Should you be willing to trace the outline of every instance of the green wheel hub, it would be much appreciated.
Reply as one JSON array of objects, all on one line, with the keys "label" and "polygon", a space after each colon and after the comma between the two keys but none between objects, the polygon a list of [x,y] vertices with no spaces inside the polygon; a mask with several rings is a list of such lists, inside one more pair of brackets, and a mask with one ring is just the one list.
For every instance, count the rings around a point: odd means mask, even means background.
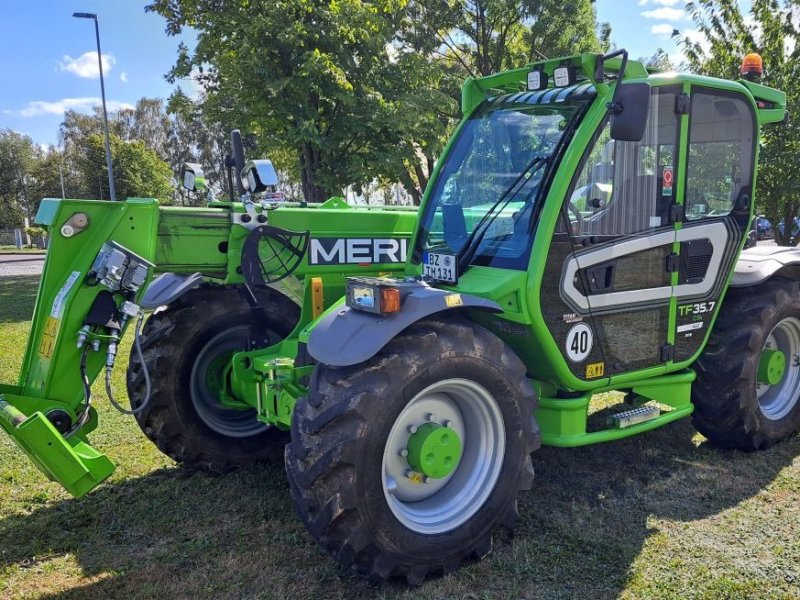
[{"label": "green wheel hub", "polygon": [[456,468],[460,461],[462,453],[462,446],[461,441],[455,431],[437,423],[430,422],[420,426],[408,439],[408,462],[412,469],[427,476],[437,479],[450,475]]},{"label": "green wheel hub", "polygon": [[757,378],[759,383],[770,385],[774,385],[780,382],[784,375],[786,367],[786,356],[781,350],[764,348],[762,351],[759,362]]}]

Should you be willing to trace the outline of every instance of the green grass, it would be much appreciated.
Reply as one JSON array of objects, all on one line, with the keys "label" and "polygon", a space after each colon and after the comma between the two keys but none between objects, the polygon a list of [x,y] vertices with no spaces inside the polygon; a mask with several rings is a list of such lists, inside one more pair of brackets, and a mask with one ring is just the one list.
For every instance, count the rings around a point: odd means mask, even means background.
[{"label": "green grass", "polygon": [[46,250],[41,249],[37,248],[30,248],[23,246],[22,248],[18,248],[13,245],[0,245],[0,254],[46,254]]},{"label": "green grass", "polygon": [[[800,443],[797,437],[766,452],[748,454],[718,450],[706,443],[686,420],[625,441],[575,450],[542,449],[533,455],[537,476],[533,490],[520,494],[520,523],[514,536],[500,532],[491,556],[456,573],[410,590],[394,584],[376,588],[338,568],[312,540],[293,513],[282,467],[266,466],[214,477],[179,468],[146,440],[131,418],[118,415],[98,399],[101,424],[90,440],[120,466],[111,481],[80,501],[70,498],[35,469],[8,439],[0,438],[0,597],[115,598],[424,598],[494,599],[517,598],[787,598],[800,596]],[[16,380],[35,292],[35,278],[0,278],[0,381]],[[125,398],[121,368],[115,380],[117,394]]]}]

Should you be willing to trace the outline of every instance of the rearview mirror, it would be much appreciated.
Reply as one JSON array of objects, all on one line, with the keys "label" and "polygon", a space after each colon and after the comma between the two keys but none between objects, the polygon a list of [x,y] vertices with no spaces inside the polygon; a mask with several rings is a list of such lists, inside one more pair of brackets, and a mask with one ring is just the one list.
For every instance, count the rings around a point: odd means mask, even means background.
[{"label": "rearview mirror", "polygon": [[639,142],[643,138],[648,117],[651,93],[650,84],[645,82],[620,84],[611,107],[612,114],[610,135],[612,139],[622,141]]},{"label": "rearview mirror", "polygon": [[183,187],[189,191],[198,191],[203,192],[206,188],[204,174],[202,167],[197,163],[187,163],[189,162],[183,164],[182,171]]},{"label": "rearview mirror", "polygon": [[269,187],[277,186],[279,182],[277,174],[270,160],[266,159],[261,159],[257,160],[251,160],[246,163],[241,173],[241,179],[247,191],[251,193],[263,192]]}]

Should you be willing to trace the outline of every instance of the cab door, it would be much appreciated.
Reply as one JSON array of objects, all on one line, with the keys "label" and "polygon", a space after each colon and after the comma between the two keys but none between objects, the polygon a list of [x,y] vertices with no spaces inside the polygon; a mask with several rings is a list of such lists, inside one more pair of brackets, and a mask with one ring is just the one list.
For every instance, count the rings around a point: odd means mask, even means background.
[{"label": "cab door", "polygon": [[542,284],[542,305],[548,326],[573,374],[584,380],[591,381],[645,368],[667,368],[673,273],[676,267],[673,255],[678,225],[680,200],[677,196],[680,178],[679,137],[684,111],[680,104],[681,86],[653,87],[648,121],[643,139],[639,142],[612,141],[608,121],[600,127],[586,151],[563,204],[561,226],[554,235]]},{"label": "cab door", "polygon": [[681,225],[677,234],[679,262],[674,294],[677,306],[674,335],[674,362],[690,360],[701,348],[713,318],[718,310],[724,288],[749,229],[757,128],[754,111],[748,99],[740,93],[696,86],[690,89],[688,138],[687,142],[685,195]]}]

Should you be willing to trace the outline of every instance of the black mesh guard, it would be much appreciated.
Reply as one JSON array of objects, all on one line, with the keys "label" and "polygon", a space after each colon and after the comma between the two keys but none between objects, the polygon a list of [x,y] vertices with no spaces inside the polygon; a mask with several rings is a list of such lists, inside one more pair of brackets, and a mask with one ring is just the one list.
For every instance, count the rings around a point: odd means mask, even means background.
[{"label": "black mesh guard", "polygon": [[243,276],[249,286],[261,286],[277,282],[293,273],[300,264],[307,251],[309,240],[309,231],[299,232],[283,229],[268,225],[261,225],[252,230],[245,241],[243,246],[241,263]]}]

